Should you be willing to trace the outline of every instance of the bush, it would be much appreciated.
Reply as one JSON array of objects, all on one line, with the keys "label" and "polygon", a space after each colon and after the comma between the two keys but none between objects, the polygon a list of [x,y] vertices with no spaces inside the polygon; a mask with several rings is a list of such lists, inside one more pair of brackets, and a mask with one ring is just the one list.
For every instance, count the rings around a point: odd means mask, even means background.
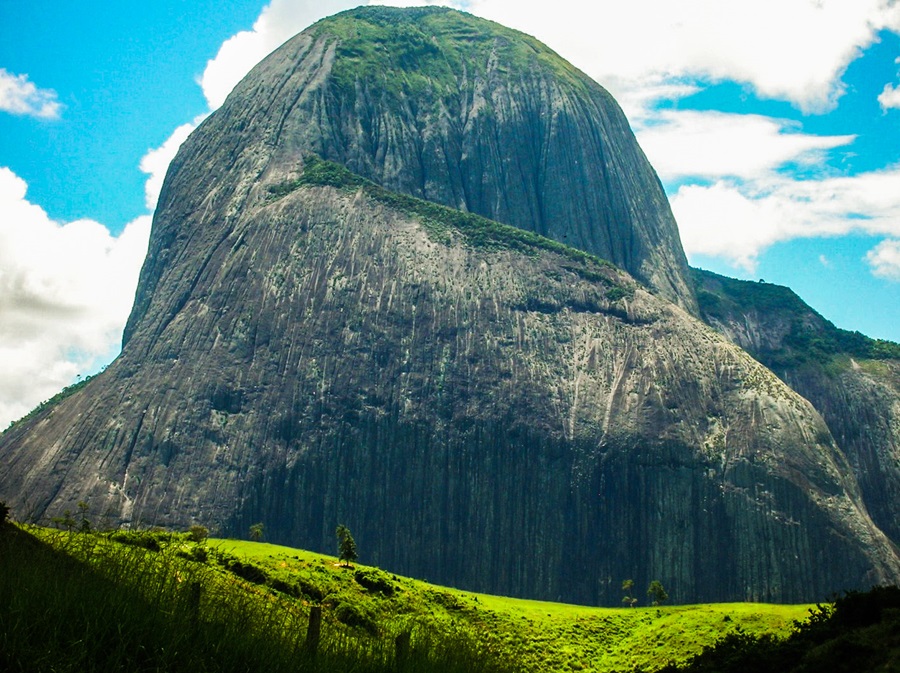
[{"label": "bush", "polygon": [[115,531],[109,535],[109,539],[118,543],[141,548],[156,552],[161,551],[163,542],[164,544],[172,540],[170,534],[145,531],[135,531],[126,530],[122,531]]},{"label": "bush", "polygon": [[377,634],[377,626],[370,616],[365,613],[362,609],[350,603],[340,602],[334,609],[334,615],[338,621],[348,626],[360,628],[373,635]]},{"label": "bush", "polygon": [[268,579],[267,573],[261,568],[251,563],[246,563],[241,561],[235,557],[225,554],[219,554],[218,561],[225,569],[237,576],[254,584],[266,584]]},{"label": "bush", "polygon": [[805,622],[795,624],[795,632],[784,640],[769,635],[753,636],[736,629],[682,665],[669,664],[658,673],[803,673],[826,670],[838,673],[855,673],[859,671],[896,670],[888,666],[900,657],[900,642],[894,635],[900,632],[900,588],[893,586],[875,588],[867,592],[849,592],[830,605],[817,605]]},{"label": "bush", "polygon": [[298,586],[278,578],[270,578],[267,585],[280,592],[292,597],[297,598],[301,597],[301,592]]},{"label": "bush", "polygon": [[394,592],[394,586],[390,581],[384,572],[376,570],[358,570],[354,576],[355,581],[369,591],[380,593],[387,597],[391,597]]},{"label": "bush", "polygon": [[302,579],[298,579],[297,585],[300,591],[306,596],[316,602],[321,602],[325,597],[326,593],[317,586]]},{"label": "bush", "polygon": [[197,543],[202,543],[209,537],[209,530],[205,526],[199,525],[192,525],[187,532],[190,540]]}]

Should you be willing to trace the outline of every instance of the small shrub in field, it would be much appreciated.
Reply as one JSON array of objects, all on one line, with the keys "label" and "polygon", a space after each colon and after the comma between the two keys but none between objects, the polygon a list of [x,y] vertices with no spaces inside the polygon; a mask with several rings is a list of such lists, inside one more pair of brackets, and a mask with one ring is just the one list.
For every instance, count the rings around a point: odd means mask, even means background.
[{"label": "small shrub in field", "polygon": [[75,520],[72,516],[71,510],[65,509],[62,517],[54,517],[50,520],[59,527],[67,530],[71,532],[75,527],[77,522]]},{"label": "small shrub in field", "polygon": [[342,602],[334,608],[334,614],[337,620],[348,626],[360,628],[374,635],[377,633],[377,626],[374,622],[371,617],[366,614],[358,607],[350,603]]},{"label": "small shrub in field", "polygon": [[233,556],[220,554],[217,561],[227,570],[237,576],[254,584],[266,584],[268,577],[265,571],[261,568],[251,563],[245,563]]},{"label": "small shrub in field", "polygon": [[277,578],[270,578],[267,585],[280,592],[295,598],[299,598],[301,595],[301,589],[296,585]]},{"label": "small shrub in field", "polygon": [[387,597],[394,595],[394,586],[383,571],[372,569],[370,570],[358,570],[354,575],[354,579],[359,585],[372,592],[377,592]]},{"label": "small shrub in field", "polygon": [[155,533],[138,531],[127,531],[116,531],[109,535],[111,540],[127,545],[143,548],[152,551],[160,551],[162,547],[159,534]]},{"label": "small shrub in field", "polygon": [[302,594],[316,602],[321,602],[325,597],[325,593],[318,586],[299,578],[297,585]]},{"label": "small shrub in field", "polygon": [[192,525],[187,532],[190,540],[197,543],[202,543],[209,537],[209,531],[207,527],[200,525]]}]

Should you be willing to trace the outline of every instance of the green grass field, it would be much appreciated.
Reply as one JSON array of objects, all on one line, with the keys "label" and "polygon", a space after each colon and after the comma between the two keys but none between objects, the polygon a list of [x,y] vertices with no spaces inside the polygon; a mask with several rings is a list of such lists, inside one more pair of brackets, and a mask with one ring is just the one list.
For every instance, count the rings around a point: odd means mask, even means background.
[{"label": "green grass field", "polygon": [[[185,533],[77,533],[41,528],[4,526],[0,536],[0,669],[7,671],[307,671],[413,671],[483,673],[507,671],[654,671],[671,662],[682,662],[730,632],[785,635],[808,614],[808,606],[734,604],[607,609],[488,596],[429,584],[363,565],[343,566],[333,557],[269,544],[229,540],[192,541]],[[321,637],[315,656],[310,656],[305,638],[313,607],[322,609]]]},{"label": "green grass field", "polygon": [[[810,605],[775,605],[746,603],[624,608],[598,608],[485,595],[432,585],[421,581],[391,575],[380,570],[357,564],[351,569],[341,567],[333,557],[262,543],[228,540],[210,540],[210,544],[260,565],[266,572],[285,581],[317,582],[335,604],[350,603],[377,626],[425,614],[437,624],[455,623],[470,627],[487,639],[491,648],[530,671],[612,671],[655,670],[670,662],[681,663],[725,635],[738,629],[752,635],[767,633],[787,636],[796,621],[808,617]],[[361,571],[384,579],[394,587],[390,596],[364,588],[353,578]]]}]

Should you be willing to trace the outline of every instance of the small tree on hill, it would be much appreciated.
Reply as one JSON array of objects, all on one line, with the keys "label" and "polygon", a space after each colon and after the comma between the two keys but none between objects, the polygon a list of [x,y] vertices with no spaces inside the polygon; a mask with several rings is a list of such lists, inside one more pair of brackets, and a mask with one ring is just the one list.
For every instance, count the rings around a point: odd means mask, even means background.
[{"label": "small tree on hill", "polygon": [[657,606],[666,601],[669,596],[660,581],[655,580],[651,582],[647,592],[648,596],[652,598],[652,605]]},{"label": "small tree on hill", "polygon": [[626,579],[622,584],[622,589],[625,594],[622,600],[622,603],[630,607],[634,607],[638,600],[633,596],[634,580],[632,579]]},{"label": "small tree on hill", "polygon": [[348,567],[353,561],[357,560],[358,556],[355,542],[348,528],[344,524],[339,524],[336,530],[336,534],[338,541],[339,561],[345,563]]},{"label": "small tree on hill", "polygon": [[249,530],[251,539],[254,541],[259,541],[263,537],[264,531],[264,524],[260,522],[261,523],[256,523],[250,526]]},{"label": "small tree on hill", "polygon": [[87,502],[79,501],[77,504],[80,514],[79,530],[82,532],[90,532],[92,527],[87,515],[90,508]]}]

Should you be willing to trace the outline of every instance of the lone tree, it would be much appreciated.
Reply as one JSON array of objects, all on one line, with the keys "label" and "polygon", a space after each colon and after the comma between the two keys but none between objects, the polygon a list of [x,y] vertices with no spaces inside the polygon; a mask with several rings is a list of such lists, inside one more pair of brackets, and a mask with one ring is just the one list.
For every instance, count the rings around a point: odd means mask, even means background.
[{"label": "lone tree", "polygon": [[634,607],[638,600],[633,596],[634,580],[632,579],[625,579],[622,584],[622,589],[625,594],[622,600],[622,603],[630,607]]},{"label": "lone tree", "polygon": [[77,506],[80,512],[80,521],[79,530],[82,532],[91,532],[91,524],[87,516],[87,514],[90,508],[88,503],[83,501],[78,501]]},{"label": "lone tree", "polygon": [[666,601],[669,596],[660,581],[655,580],[650,583],[647,593],[648,596],[652,598],[652,605],[657,606]]},{"label": "lone tree", "polygon": [[343,562],[347,567],[358,558],[356,544],[348,528],[344,524],[339,524],[336,530],[336,535],[338,540],[339,562]]},{"label": "lone tree", "polygon": [[249,529],[251,539],[254,541],[258,541],[262,538],[264,531],[264,525],[261,523],[256,523],[251,525]]}]

